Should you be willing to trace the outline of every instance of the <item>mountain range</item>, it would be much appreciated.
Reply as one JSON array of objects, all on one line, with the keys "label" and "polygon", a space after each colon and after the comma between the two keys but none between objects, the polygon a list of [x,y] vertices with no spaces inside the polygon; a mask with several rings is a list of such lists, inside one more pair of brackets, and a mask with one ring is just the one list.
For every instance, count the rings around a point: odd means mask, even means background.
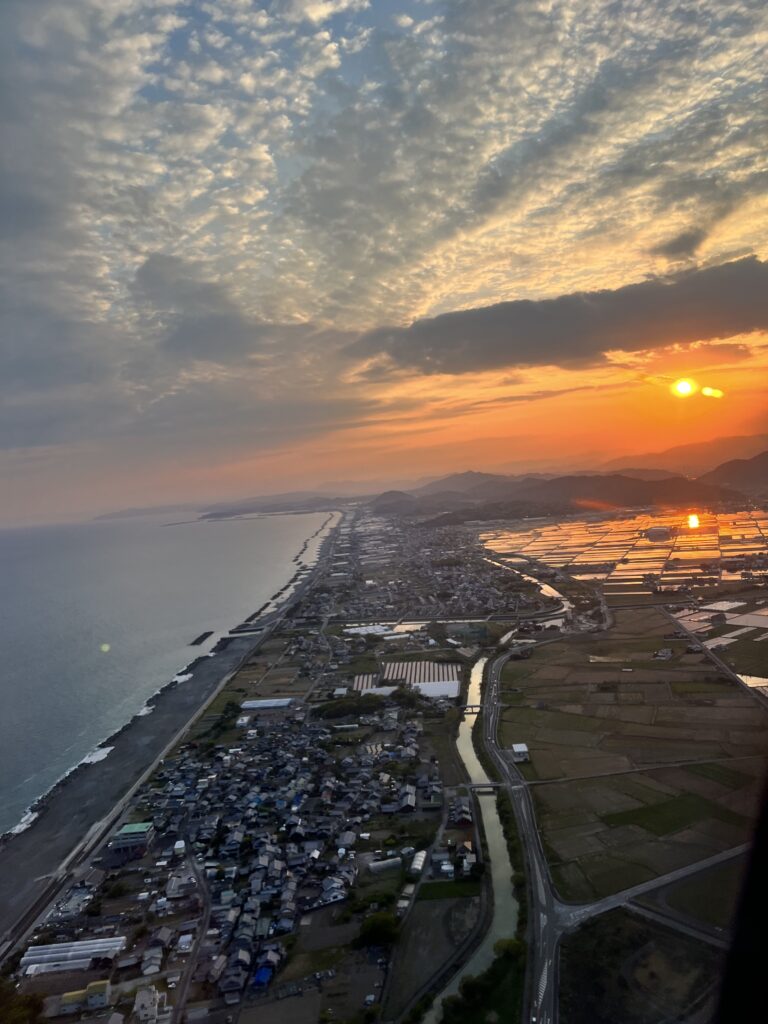
[{"label": "mountain range", "polygon": [[[424,517],[452,512],[457,519],[475,517],[495,518],[502,515],[546,514],[581,508],[612,508],[653,505],[663,506],[700,505],[768,498],[768,434],[718,439],[699,445],[678,446],[646,457],[628,457],[620,468],[610,463],[598,468],[560,472],[493,473],[469,470],[435,478],[398,482],[378,496],[372,484],[346,484],[328,485],[319,489],[249,497],[207,505],[186,504],[153,508],[137,508],[107,513],[99,518],[111,519],[172,512],[191,512],[202,519],[220,519],[251,514],[330,510],[353,501],[370,503],[375,509]],[[752,451],[751,457],[730,458],[713,466],[717,453]],[[684,474],[672,467],[701,464],[706,451],[710,456],[699,473]],[[753,451],[760,441],[763,448]]]},{"label": "mountain range", "polygon": [[494,474],[469,471],[450,475],[408,492],[390,490],[376,497],[370,504],[376,511],[423,517],[443,513],[456,522],[471,518],[498,518],[506,515],[545,514],[572,510],[605,510],[627,507],[708,507],[722,503],[739,502],[768,495],[768,450],[748,459],[728,461],[695,480],[663,470],[629,469],[625,472],[587,473],[559,476],[526,474],[519,476]]}]

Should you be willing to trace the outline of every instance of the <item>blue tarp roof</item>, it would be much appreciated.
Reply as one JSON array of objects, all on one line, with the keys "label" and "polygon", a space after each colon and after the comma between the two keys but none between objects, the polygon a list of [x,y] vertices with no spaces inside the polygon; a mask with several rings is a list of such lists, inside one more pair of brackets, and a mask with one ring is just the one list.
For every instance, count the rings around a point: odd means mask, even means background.
[{"label": "blue tarp roof", "polygon": [[267,966],[263,966],[256,971],[253,980],[253,985],[256,987],[265,987],[270,983],[273,973],[273,969]]}]

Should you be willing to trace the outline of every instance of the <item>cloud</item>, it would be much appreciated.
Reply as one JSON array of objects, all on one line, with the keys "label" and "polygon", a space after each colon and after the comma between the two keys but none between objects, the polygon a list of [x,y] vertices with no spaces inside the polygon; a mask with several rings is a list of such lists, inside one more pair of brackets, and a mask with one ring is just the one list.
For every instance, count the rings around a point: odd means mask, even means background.
[{"label": "cloud", "polygon": [[548,365],[572,366],[599,363],[611,349],[628,352],[727,337],[768,328],[768,264],[753,257],[722,265],[689,271],[609,290],[568,294],[553,299],[513,301],[419,320],[407,327],[380,328],[367,332],[347,349],[351,359],[383,361],[391,366],[413,368],[425,373],[459,374],[505,367]]},{"label": "cloud", "polygon": [[147,257],[136,272],[133,289],[137,302],[147,310],[159,334],[159,346],[166,354],[220,363],[256,353],[265,334],[265,325],[245,315],[223,285],[205,280],[199,268],[175,256],[155,253]]},{"label": "cloud", "polygon": [[701,228],[692,228],[676,235],[672,238],[651,248],[651,254],[665,256],[671,259],[683,257],[690,257],[694,255],[707,237],[708,232]]},{"label": "cloud", "polygon": [[339,14],[363,11],[369,6],[369,0],[274,0],[271,7],[274,12],[282,15],[290,22],[299,22],[305,20],[318,25]]},{"label": "cloud", "polygon": [[[203,446],[204,435],[268,447],[296,425],[296,437],[359,423],[358,415],[405,417],[385,396],[413,373],[541,363],[591,365],[607,347],[688,336],[681,322],[664,331],[644,305],[685,295],[686,286],[710,313],[709,327],[686,313],[693,334],[732,329],[734,298],[714,284],[707,298],[702,278],[654,278],[670,264],[696,258],[711,267],[752,251],[765,260],[765,136],[768,118],[760,4],[747,0],[700,0],[695,19],[684,0],[633,2],[618,17],[612,0],[542,5],[495,0],[392,0],[383,13],[365,0],[206,0],[198,5],[176,0],[7,0],[0,4],[0,311],[0,388],[3,392],[3,444],[53,445],[91,438]],[[755,310],[745,270],[739,269],[744,309]],[[560,385],[530,381],[531,398]]]}]

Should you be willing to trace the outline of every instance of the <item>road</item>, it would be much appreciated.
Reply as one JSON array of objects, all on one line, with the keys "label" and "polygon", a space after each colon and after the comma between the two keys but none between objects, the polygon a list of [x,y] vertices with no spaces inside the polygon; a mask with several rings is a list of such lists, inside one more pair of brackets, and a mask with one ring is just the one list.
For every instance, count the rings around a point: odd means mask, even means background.
[{"label": "road", "polygon": [[[496,766],[512,802],[524,857],[529,895],[529,944],[525,1008],[523,1019],[540,1024],[556,1024],[558,1017],[558,974],[559,944],[562,936],[595,916],[627,904],[638,896],[691,875],[742,854],[748,847],[741,846],[679,869],[650,881],[588,904],[567,904],[556,896],[536,823],[530,785],[502,753],[497,741],[500,711],[501,672],[511,654],[504,653],[488,663],[483,694],[483,733],[486,750]],[[665,916],[664,924],[690,934],[690,926]],[[696,934],[696,938],[708,939],[703,934]],[[653,913],[643,909],[648,917]]]},{"label": "road", "polygon": [[713,649],[705,646],[702,637],[694,633],[667,609],[663,608],[664,613],[677,630],[685,634],[687,639],[693,644],[699,646],[707,657],[723,674],[734,682],[741,688],[749,692],[752,697],[757,699],[764,704],[768,704],[768,698],[756,688],[748,686],[732,667],[722,660]]},{"label": "road", "polygon": [[[171,1024],[181,1024],[189,993],[190,986],[197,966],[201,947],[209,927],[211,911],[211,900],[206,878],[195,856],[191,852],[187,862],[191,868],[197,882],[198,893],[203,901],[203,911],[192,950],[175,998],[171,1020]],[[186,839],[188,851],[194,850],[188,834]]]},{"label": "road", "polygon": [[[161,761],[181,742],[193,723],[252,655],[283,623],[290,608],[321,579],[330,564],[337,536],[337,524],[332,527],[319,552],[315,566],[278,607],[260,618],[262,633],[258,636],[235,637],[231,645],[215,659],[195,671],[219,676],[202,699],[194,699],[195,689],[182,686],[171,691],[167,702],[186,700],[190,711],[180,727],[174,722],[173,732],[164,738],[162,746],[132,782],[127,784],[114,755],[98,767],[98,777],[103,781],[92,788],[117,791],[114,800],[99,820],[88,822],[81,838],[73,847],[69,846],[69,836],[89,808],[86,801],[74,809],[68,791],[63,794],[68,799],[53,798],[38,823],[0,849],[0,860],[7,859],[18,869],[22,881],[13,888],[14,872],[6,869],[0,888],[0,962],[19,948],[45,919],[56,900],[86,869],[94,855],[118,824],[139,788],[150,778]],[[69,815],[70,829],[61,828],[49,842],[35,842],[37,835],[51,829],[51,820],[63,814]],[[114,738],[115,745],[130,743],[134,736],[127,730]],[[88,772],[82,772],[69,782],[69,789],[83,784]],[[63,858],[53,865],[49,863],[61,845]],[[162,717],[164,704],[158,703],[152,721]],[[220,675],[220,666],[228,662],[228,671]],[[141,756],[142,748],[132,752],[134,759]]]}]

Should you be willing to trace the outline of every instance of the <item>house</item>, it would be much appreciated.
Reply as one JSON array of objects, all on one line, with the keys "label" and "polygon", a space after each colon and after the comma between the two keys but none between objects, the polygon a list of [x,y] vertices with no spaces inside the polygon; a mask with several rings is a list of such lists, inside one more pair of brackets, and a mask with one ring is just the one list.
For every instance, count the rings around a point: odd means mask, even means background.
[{"label": "house", "polygon": [[98,980],[90,983],[86,988],[86,1006],[89,1010],[105,1008],[111,1001],[111,988],[109,980]]},{"label": "house", "polygon": [[110,859],[118,862],[122,862],[142,857],[146,854],[153,841],[155,830],[152,822],[125,823],[110,841],[107,848]]},{"label": "house", "polygon": [[516,763],[522,763],[531,761],[530,760],[529,750],[526,743],[518,743],[511,746],[512,761]]},{"label": "house", "polygon": [[150,987],[138,990],[135,997],[133,1010],[134,1020],[139,1024],[163,1024],[169,1017],[169,1011],[167,1006],[165,993],[160,993],[151,985]]},{"label": "house", "polygon": [[272,980],[273,972],[272,968],[268,966],[261,966],[255,973],[253,981],[253,987],[256,989],[266,989]]}]

